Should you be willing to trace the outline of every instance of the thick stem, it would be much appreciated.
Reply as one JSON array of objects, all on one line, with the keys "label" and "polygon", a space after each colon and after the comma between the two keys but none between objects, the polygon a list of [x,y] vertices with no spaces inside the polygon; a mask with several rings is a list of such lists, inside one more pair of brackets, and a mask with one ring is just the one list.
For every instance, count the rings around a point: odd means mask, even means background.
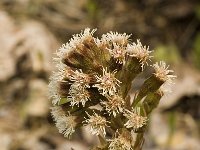
[{"label": "thick stem", "polygon": [[143,98],[147,95],[156,91],[157,91],[164,82],[158,78],[154,75],[153,75],[147,79],[144,83],[140,89],[138,94],[135,100],[133,101],[132,106],[133,107],[135,107],[140,100],[141,102],[142,98]]},{"label": "thick stem", "polygon": [[117,75],[117,78],[123,83],[121,87],[121,89],[122,97],[124,98],[126,97],[128,93],[131,88],[132,82],[135,77],[141,72],[142,72],[142,68],[138,59],[134,57],[132,57],[128,55],[127,57],[126,55],[126,58],[127,60],[122,69]]}]

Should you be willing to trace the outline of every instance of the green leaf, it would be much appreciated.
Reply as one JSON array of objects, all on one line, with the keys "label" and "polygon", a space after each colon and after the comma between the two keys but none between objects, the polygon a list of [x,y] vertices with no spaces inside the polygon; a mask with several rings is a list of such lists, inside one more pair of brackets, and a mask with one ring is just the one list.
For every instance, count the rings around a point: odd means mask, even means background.
[{"label": "green leaf", "polygon": [[70,102],[70,100],[66,98],[61,98],[58,105],[62,105],[66,103]]}]

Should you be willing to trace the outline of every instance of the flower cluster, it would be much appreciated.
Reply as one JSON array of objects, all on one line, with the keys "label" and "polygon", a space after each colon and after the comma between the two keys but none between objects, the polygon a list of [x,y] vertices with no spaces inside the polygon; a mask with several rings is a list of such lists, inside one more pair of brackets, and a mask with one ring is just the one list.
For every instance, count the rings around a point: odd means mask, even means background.
[{"label": "flower cluster", "polygon": [[[141,142],[135,140],[141,140],[142,136],[138,134],[138,131],[144,132],[147,124],[149,114],[158,104],[160,99],[163,95],[159,92],[165,83],[171,83],[175,76],[171,74],[174,71],[168,69],[169,67],[163,62],[156,63],[152,65],[148,65],[152,57],[149,47],[143,46],[139,40],[135,43],[129,40],[130,36],[124,33],[112,32],[105,34],[99,39],[94,37],[93,35],[96,30],[91,30],[87,28],[79,34],[74,35],[69,42],[63,45],[56,53],[56,58],[54,58],[56,69],[50,79],[49,90],[49,97],[52,101],[53,107],[51,108],[51,112],[57,127],[60,133],[64,134],[64,136],[70,138],[77,128],[84,126],[89,126],[91,134],[97,135],[105,139],[106,143],[98,149],[121,150],[141,149]],[[145,70],[145,67],[151,67],[155,70],[150,77],[144,81],[144,83],[138,91],[136,96],[132,102],[130,98],[129,92],[131,88],[131,84],[135,77]],[[133,132],[136,138],[133,138],[132,134]]]}]

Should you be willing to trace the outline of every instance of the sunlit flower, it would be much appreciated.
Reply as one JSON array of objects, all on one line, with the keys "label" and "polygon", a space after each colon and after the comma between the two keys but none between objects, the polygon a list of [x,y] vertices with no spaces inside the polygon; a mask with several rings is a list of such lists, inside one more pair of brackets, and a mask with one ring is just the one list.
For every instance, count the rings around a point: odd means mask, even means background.
[{"label": "sunlit flower", "polygon": [[87,113],[88,118],[82,123],[86,122],[88,126],[89,124],[90,128],[90,132],[94,135],[96,135],[103,134],[105,136],[106,134],[105,127],[109,125],[106,124],[110,122],[106,121],[106,118],[101,116],[94,112],[93,111],[93,115],[90,115]]},{"label": "sunlit flower", "polygon": [[117,92],[117,87],[118,89],[119,85],[121,82],[115,78],[115,72],[111,73],[107,72],[107,67],[105,70],[103,67],[103,76],[97,76],[96,74],[97,84],[96,84],[92,87],[97,87],[101,94],[104,95],[106,94],[113,95]]},{"label": "sunlit flower", "polygon": [[[56,56],[53,60],[55,64],[55,69],[52,76],[50,77],[49,90],[49,97],[53,104],[51,111],[52,116],[60,133],[69,138],[76,130],[86,125],[91,133],[98,136],[101,142],[102,149],[115,150],[125,150],[142,149],[143,137],[148,119],[147,117],[157,106],[161,98],[166,90],[166,86],[171,84],[175,76],[171,74],[174,72],[168,69],[169,67],[162,61],[153,65],[154,72],[149,72],[149,78],[145,80],[138,90],[133,102],[132,103],[130,94],[132,87],[132,81],[141,73],[143,73],[145,66],[152,68],[148,64],[151,59],[151,52],[147,46],[143,46],[139,40],[135,43],[129,40],[130,35],[124,34],[126,33],[121,34],[117,32],[111,32],[104,34],[100,39],[93,36],[95,31],[87,28],[79,34],[74,35],[69,41],[68,43],[62,45],[60,49],[56,52]],[[142,108],[142,112],[140,112],[140,108]]]},{"label": "sunlit flower", "polygon": [[170,83],[176,76],[174,75],[169,74],[175,72],[172,70],[167,69],[169,68],[169,65],[165,65],[167,64],[163,61],[158,62],[160,63],[156,62],[153,66],[153,67],[155,70],[155,71],[154,75],[161,80],[161,81],[166,82],[166,81]]},{"label": "sunlit flower", "polygon": [[104,41],[109,42],[116,43],[121,45],[125,45],[128,44],[128,40],[131,35],[127,35],[126,33],[121,34],[117,32],[110,32],[106,34],[103,34],[102,36],[102,40],[101,38],[102,42],[106,42]]},{"label": "sunlit flower", "polygon": [[143,46],[142,45],[140,41],[138,39],[137,41],[137,45],[136,43],[130,44],[127,45],[127,50],[126,50],[129,55],[135,57],[140,61],[142,69],[143,69],[145,64],[149,65],[148,64],[148,62],[147,61],[151,59],[149,58],[153,57],[149,55],[153,52],[151,51],[149,51],[149,47]]}]

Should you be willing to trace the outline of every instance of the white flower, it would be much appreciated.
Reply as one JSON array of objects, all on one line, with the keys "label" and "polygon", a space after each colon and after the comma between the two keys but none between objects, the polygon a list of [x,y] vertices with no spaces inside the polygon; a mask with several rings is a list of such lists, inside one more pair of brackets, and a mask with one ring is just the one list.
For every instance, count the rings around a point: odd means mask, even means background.
[{"label": "white flower", "polygon": [[91,87],[89,85],[90,79],[88,75],[89,74],[84,74],[81,69],[79,70],[73,71],[73,72],[70,76],[70,80],[81,85],[82,86],[84,86],[88,88]]},{"label": "white flower", "polygon": [[147,117],[144,117],[138,114],[140,114],[140,109],[139,107],[137,108],[136,109],[132,111],[126,110],[124,114],[124,116],[129,120],[123,125],[128,128],[133,128],[133,130],[137,130],[139,128],[143,127],[147,122]]},{"label": "white flower", "polygon": [[172,70],[167,69],[169,68],[169,65],[165,65],[167,64],[163,61],[158,62],[160,63],[156,62],[153,66],[153,67],[155,70],[155,71],[154,75],[162,81],[165,82],[167,81],[168,83],[172,83],[172,81],[175,77],[176,79],[176,76],[169,74],[175,72]]},{"label": "white flower", "polygon": [[116,93],[117,89],[119,86],[119,85],[121,82],[115,78],[115,74],[116,72],[111,73],[107,72],[107,67],[105,70],[103,67],[103,76],[100,76],[100,77],[96,75],[97,84],[96,84],[92,87],[97,87],[101,94],[104,95],[108,94],[110,95],[114,95]]},{"label": "white flower", "polygon": [[108,101],[104,101],[100,102],[104,105],[105,105],[105,108],[109,115],[112,114],[115,118],[117,114],[123,112],[124,108],[124,103],[125,105],[124,99],[118,95],[114,95],[112,96],[107,96],[105,97],[109,100]]},{"label": "white flower", "polygon": [[51,113],[54,118],[54,119],[56,123],[56,127],[58,128],[59,132],[60,133],[64,134],[65,137],[70,138],[71,135],[75,132],[75,128],[77,124],[75,120],[76,118],[76,116],[69,115],[71,114],[69,112],[67,116],[66,116],[64,111],[63,111],[61,107],[57,106],[50,108],[52,109]]},{"label": "white flower", "polygon": [[60,117],[65,115],[65,113],[60,106],[53,106],[55,107],[51,107],[51,114],[53,117],[55,121]]},{"label": "white flower", "polygon": [[[133,150],[132,145],[132,136],[130,132],[128,131],[124,131],[120,134],[119,134],[118,130],[115,135],[116,137],[112,139],[108,140],[109,142],[110,140],[109,149],[110,150]],[[117,135],[118,133],[118,137]]]},{"label": "white flower", "polygon": [[117,63],[123,64],[123,63],[125,60],[124,61],[125,57],[125,52],[126,54],[125,48],[115,43],[113,43],[113,48],[107,48],[109,51],[111,55],[111,56],[115,58]]},{"label": "white flower", "polygon": [[121,34],[117,32],[112,32],[112,31],[106,34],[103,34],[102,37],[101,41],[104,42],[109,42],[116,43],[121,45],[125,45],[128,44],[128,40],[131,35],[127,35],[126,33]]},{"label": "white flower", "polygon": [[79,34],[77,34],[73,35],[73,36],[70,40],[69,44],[71,48],[71,49],[75,50],[77,47],[79,45],[83,43],[83,41],[89,38],[94,38],[92,36],[96,30],[96,29],[91,30],[90,28],[87,28]]},{"label": "white flower", "polygon": [[59,102],[61,98],[59,94],[59,82],[63,79],[64,75],[64,72],[63,71],[59,71],[57,72],[53,72],[53,74],[50,78],[50,82],[48,86],[49,88],[48,87],[49,91],[49,94],[48,92],[49,99],[52,99],[52,104],[55,105],[58,103],[59,103]]},{"label": "white flower", "polygon": [[74,83],[70,86],[69,93],[70,96],[68,96],[68,100],[69,98],[71,102],[71,106],[78,105],[79,107],[79,103],[83,103],[82,104],[84,108],[86,102],[89,100],[90,100],[90,96],[89,92],[86,88],[86,87],[81,85],[81,84],[74,82],[76,83]]},{"label": "white flower", "polygon": [[93,135],[97,135],[102,134],[105,136],[106,134],[105,127],[108,125],[106,124],[110,122],[106,121],[106,118],[101,116],[94,112],[93,111],[93,115],[89,115],[86,111],[86,113],[88,117],[89,118],[84,121],[83,120],[83,124],[84,122],[88,123],[86,124],[90,126],[90,131]]},{"label": "white flower", "polygon": [[66,43],[62,45],[59,49],[59,50],[56,51],[56,56],[57,54],[58,58],[62,59],[64,55],[65,56],[66,55],[73,50],[70,45],[69,43]]},{"label": "white flower", "polygon": [[136,43],[130,44],[127,45],[127,50],[126,50],[129,55],[135,57],[140,61],[142,69],[144,69],[144,65],[147,64],[148,66],[148,62],[146,61],[150,60],[151,57],[154,57],[149,55],[153,52],[151,51],[149,51],[149,47],[143,46],[142,45],[140,41],[138,39],[137,41],[137,45]]}]

